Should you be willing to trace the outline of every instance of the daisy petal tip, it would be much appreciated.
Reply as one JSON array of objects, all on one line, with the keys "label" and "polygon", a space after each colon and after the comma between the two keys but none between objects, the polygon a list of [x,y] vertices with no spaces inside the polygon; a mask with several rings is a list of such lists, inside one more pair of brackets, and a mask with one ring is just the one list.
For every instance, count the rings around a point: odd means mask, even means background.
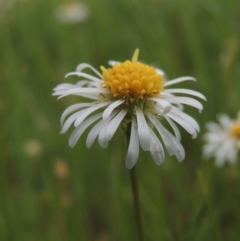
[{"label": "daisy petal tip", "polygon": [[111,113],[110,113],[106,111],[104,111],[102,115],[102,119],[105,120],[107,120],[109,117]]},{"label": "daisy petal tip", "polygon": [[179,159],[178,160],[179,163],[183,162],[185,158],[184,156],[183,158]]},{"label": "daisy petal tip", "polygon": [[165,107],[162,113],[164,115],[165,115],[171,111],[172,105],[169,105]]},{"label": "daisy petal tip", "polygon": [[78,64],[75,70],[77,71],[75,72],[81,72],[83,68],[81,67],[85,64],[83,62],[82,64]]},{"label": "daisy petal tip", "polygon": [[111,66],[115,66],[113,65],[120,63],[117,61],[112,60],[108,61],[108,64]]},{"label": "daisy petal tip", "polygon": [[131,169],[135,166],[135,163],[129,160],[126,160],[125,164],[126,168],[130,170]]},{"label": "daisy petal tip", "polygon": [[163,161],[159,161],[161,162],[155,162],[159,167],[162,163],[163,165]]},{"label": "daisy petal tip", "polygon": [[62,95],[58,97],[57,100],[58,100],[64,97],[64,95],[63,97]]},{"label": "daisy petal tip", "polygon": [[186,76],[185,79],[194,81],[195,83],[197,80],[197,79],[191,76]]},{"label": "daisy petal tip", "polygon": [[72,73],[67,73],[64,77],[64,78],[68,78],[71,74]]},{"label": "daisy petal tip", "polygon": [[86,143],[86,147],[88,148],[92,148],[91,147],[93,143],[94,142],[91,142],[87,139]]},{"label": "daisy petal tip", "polygon": [[69,143],[69,147],[72,148],[74,148],[75,144],[76,143]]},{"label": "daisy petal tip", "polygon": [[99,146],[100,144],[101,148],[106,149],[108,146],[108,142],[105,143],[99,142]]},{"label": "daisy petal tip", "polygon": [[66,131],[62,129],[59,133],[61,135],[65,133]]},{"label": "daisy petal tip", "polygon": [[[177,159],[179,163],[183,162],[185,158],[185,152],[180,155],[176,155]],[[179,153],[178,152],[178,154],[179,154]]]},{"label": "daisy petal tip", "polygon": [[197,137],[197,133],[195,132],[196,133],[192,133],[192,139],[196,139]]},{"label": "daisy petal tip", "polygon": [[136,163],[138,158],[138,154],[136,155],[131,155],[128,153],[126,157],[125,165],[127,169],[132,169],[134,167]]}]

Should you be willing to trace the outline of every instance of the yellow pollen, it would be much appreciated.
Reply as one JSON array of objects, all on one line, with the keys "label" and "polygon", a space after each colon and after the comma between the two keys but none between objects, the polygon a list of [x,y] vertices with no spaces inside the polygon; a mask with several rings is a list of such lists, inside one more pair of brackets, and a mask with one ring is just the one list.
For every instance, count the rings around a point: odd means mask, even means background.
[{"label": "yellow pollen", "polygon": [[236,122],[230,129],[230,131],[231,135],[235,137],[236,138],[240,139],[240,122]]},{"label": "yellow pollen", "polygon": [[153,67],[146,65],[138,61],[139,49],[136,49],[132,57],[132,61],[128,60],[122,63],[117,63],[111,68],[107,69],[101,66],[102,74],[104,82],[104,86],[108,87],[112,92],[114,97],[128,98],[132,101],[139,98],[141,99],[145,96],[154,96],[159,94],[163,89],[163,85],[166,81],[163,81],[163,75],[157,73]]}]

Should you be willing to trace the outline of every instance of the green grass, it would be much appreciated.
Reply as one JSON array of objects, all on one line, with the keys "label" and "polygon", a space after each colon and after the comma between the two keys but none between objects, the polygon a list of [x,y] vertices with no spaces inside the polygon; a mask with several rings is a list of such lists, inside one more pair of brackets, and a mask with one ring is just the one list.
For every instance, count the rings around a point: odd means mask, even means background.
[{"label": "green grass", "polygon": [[[0,241],[61,241],[65,240],[102,241],[138,240],[136,230],[128,171],[125,167],[126,146],[123,140],[125,135],[119,130],[110,143],[108,149],[101,149],[96,141],[91,149],[85,148],[86,133],[73,150],[67,145],[70,133],[59,135],[60,127],[59,118],[64,109],[78,100],[74,97],[58,100],[51,96],[52,90],[56,85],[65,81],[64,75],[73,70],[80,62],[87,62],[97,68],[101,65],[107,66],[108,60],[112,59],[122,61],[131,57],[135,48],[140,47],[140,60],[161,67],[170,79],[181,76],[191,75],[197,78],[198,82],[181,85],[202,92],[207,98],[202,114],[188,107],[187,112],[199,121],[201,132],[194,141],[182,128],[183,145],[186,151],[186,158],[180,165],[175,158],[167,156],[164,164],[159,167],[155,165],[149,153],[141,152],[137,167],[140,190],[142,216],[146,241],[231,241],[240,240],[240,182],[239,163],[234,167],[227,165],[220,169],[216,168],[213,159],[206,161],[201,158],[202,136],[207,121],[214,121],[218,112],[225,112],[234,118],[239,109],[240,97],[240,61],[239,54],[240,32],[240,1],[210,0],[183,1],[143,0],[102,1],[92,0],[86,1],[91,11],[91,17],[85,22],[73,25],[62,24],[55,19],[54,12],[60,1],[56,0],[26,0],[15,3],[11,9],[5,10],[0,5],[0,125]],[[40,154],[31,157],[25,150],[26,143],[31,139],[37,140],[41,147]],[[56,163],[62,159],[68,168],[68,175],[62,178],[57,176],[55,171]],[[74,77],[67,80],[74,82]]]}]

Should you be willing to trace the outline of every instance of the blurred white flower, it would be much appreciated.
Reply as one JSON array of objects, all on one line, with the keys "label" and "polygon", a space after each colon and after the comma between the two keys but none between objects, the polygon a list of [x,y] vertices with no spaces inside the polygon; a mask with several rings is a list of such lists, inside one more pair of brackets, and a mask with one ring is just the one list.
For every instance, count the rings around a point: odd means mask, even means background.
[{"label": "blurred white flower", "polygon": [[237,153],[240,148],[240,110],[238,113],[237,119],[233,120],[226,114],[220,114],[218,119],[220,124],[211,122],[207,123],[206,127],[208,131],[204,136],[204,139],[206,143],[203,147],[203,154],[205,158],[209,158],[213,156],[215,157],[217,166],[222,166],[225,162],[229,161],[231,164],[235,164],[237,160]]},{"label": "blurred white flower", "polygon": [[14,6],[15,5],[16,7],[16,4],[25,2],[27,0],[0,0],[0,12],[3,11],[8,11],[8,10],[10,11]]},{"label": "blurred white flower", "polygon": [[83,3],[81,3],[77,1],[71,1],[71,0],[63,3],[57,8],[55,13],[58,20],[61,22],[72,24],[79,22],[85,21],[89,16],[89,9],[87,5]]},{"label": "blurred white flower", "polygon": [[7,10],[12,8],[14,3],[17,1],[13,0],[0,0],[0,11],[3,10]]},{"label": "blurred white flower", "polygon": [[37,139],[28,139],[24,144],[24,148],[23,146],[24,151],[27,156],[32,158],[37,157],[42,153],[43,149],[42,143]]},{"label": "blurred white flower", "polygon": [[[79,64],[75,72],[68,73],[67,77],[73,75],[84,78],[75,84],[64,83],[57,86],[54,90],[54,95],[60,98],[70,95],[75,95],[94,100],[91,102],[77,103],[67,108],[63,113],[61,117],[61,122],[62,128],[61,133],[65,133],[74,122],[75,129],[69,138],[69,144],[72,148],[76,143],[84,131],[93,123],[97,122],[87,136],[87,147],[90,148],[97,136],[99,143],[102,148],[106,148],[120,124],[125,125],[126,132],[129,137],[129,145],[126,160],[126,167],[130,169],[134,166],[138,158],[140,145],[144,151],[150,151],[155,162],[159,165],[165,160],[163,147],[157,135],[160,136],[169,154],[177,157],[178,161],[182,161],[185,156],[185,152],[180,142],[180,132],[175,122],[180,125],[195,138],[199,129],[198,123],[190,116],[183,112],[183,103],[201,110],[203,107],[200,102],[190,97],[180,96],[174,96],[175,93],[191,95],[205,100],[204,96],[198,92],[186,89],[168,89],[169,86],[185,81],[190,80],[195,81],[194,77],[182,77],[168,81],[163,80],[164,72],[158,69],[144,64],[138,61],[138,56],[139,50],[137,49],[134,53],[131,61],[128,60],[121,63],[114,61],[109,62],[112,67],[108,69],[101,67],[102,74],[90,65],[85,63]],[[174,135],[167,130],[159,120],[166,120],[173,130]],[[96,77],[82,71],[87,68],[93,71]],[[153,132],[154,127],[157,131],[157,134]]]}]

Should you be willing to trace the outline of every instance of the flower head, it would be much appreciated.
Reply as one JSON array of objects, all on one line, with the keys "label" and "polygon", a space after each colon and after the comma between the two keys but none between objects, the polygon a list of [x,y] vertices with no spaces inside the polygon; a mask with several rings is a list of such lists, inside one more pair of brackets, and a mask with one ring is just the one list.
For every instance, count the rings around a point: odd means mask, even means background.
[{"label": "flower head", "polygon": [[237,153],[240,148],[240,110],[238,113],[237,119],[231,120],[229,116],[225,114],[220,114],[218,120],[219,118],[219,124],[211,122],[207,123],[206,127],[208,131],[204,136],[204,139],[206,143],[203,147],[203,153],[205,158],[209,158],[213,155],[215,157],[217,166],[222,166],[228,160],[231,164],[235,164],[237,160]]},{"label": "flower head", "polygon": [[142,99],[146,96],[155,96],[159,95],[159,93],[163,91],[163,85],[166,81],[163,81],[163,75],[160,75],[154,68],[144,64],[137,61],[139,51],[137,50],[134,54],[132,61],[128,60],[122,63],[115,64],[112,68],[107,69],[102,66],[101,68],[104,82],[104,86],[108,87],[111,91],[114,97],[123,98],[127,100],[133,101],[137,99]]},{"label": "flower head", "polygon": [[[70,95],[75,95],[85,97],[94,101],[75,104],[67,108],[63,113],[61,119],[62,133],[65,133],[74,122],[75,129],[69,138],[69,144],[72,148],[76,143],[84,131],[92,124],[96,123],[89,133],[87,139],[87,147],[91,147],[92,144],[97,137],[101,147],[106,148],[111,139],[120,125],[126,126],[126,131],[129,136],[129,145],[126,160],[126,164],[127,168],[132,168],[135,164],[138,158],[140,145],[144,151],[150,151],[155,162],[159,165],[164,162],[164,150],[162,144],[164,144],[169,154],[177,157],[178,161],[182,161],[185,156],[185,152],[180,142],[180,132],[175,122],[180,125],[195,138],[199,129],[198,123],[190,116],[183,112],[183,104],[202,110],[202,104],[193,98],[182,96],[176,96],[177,93],[186,94],[200,98],[205,99],[203,95],[198,92],[187,89],[169,89],[168,87],[174,84],[189,80],[195,81],[194,77],[182,77],[168,81],[164,81],[164,71],[144,64],[138,61],[139,49],[134,52],[132,59],[121,63],[114,61],[110,61],[111,68],[101,67],[102,73],[86,63],[79,64],[75,72],[68,73],[67,77],[73,75],[84,78],[75,84],[61,84],[56,87],[53,94],[61,98]],[[165,128],[161,122],[164,118],[167,121],[173,130],[173,134]],[[95,77],[82,71],[87,68],[91,69],[96,75]],[[160,136],[162,141],[160,141],[158,136]],[[157,134],[154,131],[156,128]]]}]

